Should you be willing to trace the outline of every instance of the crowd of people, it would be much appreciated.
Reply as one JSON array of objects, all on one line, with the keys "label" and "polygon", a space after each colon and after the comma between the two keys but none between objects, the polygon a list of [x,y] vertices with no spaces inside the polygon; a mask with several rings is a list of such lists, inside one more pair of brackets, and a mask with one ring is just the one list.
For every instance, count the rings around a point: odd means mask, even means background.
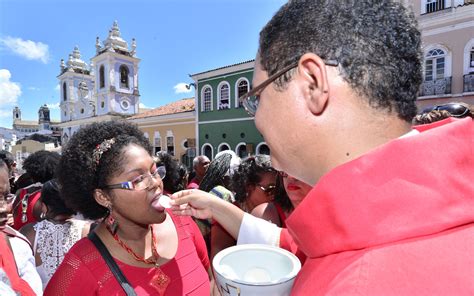
[{"label": "crowd of people", "polygon": [[[85,126],[73,135],[60,154],[39,150],[23,162],[24,174],[15,177],[15,160],[6,150],[0,153],[0,295],[219,295],[210,262],[218,252],[235,244],[258,243],[281,247],[295,254],[303,264],[292,288],[292,295],[473,295],[474,245],[474,109],[463,103],[450,103],[428,108],[418,115],[415,103],[421,79],[421,41],[414,17],[399,1],[343,1],[289,0],[262,29],[255,66],[252,91],[239,98],[271,149],[271,155],[251,155],[242,159],[230,150],[219,152],[212,160],[202,154],[194,159],[191,178],[186,167],[165,151],[152,155],[151,143],[135,125],[124,121],[99,122]],[[171,209],[162,201],[170,197]]]}]

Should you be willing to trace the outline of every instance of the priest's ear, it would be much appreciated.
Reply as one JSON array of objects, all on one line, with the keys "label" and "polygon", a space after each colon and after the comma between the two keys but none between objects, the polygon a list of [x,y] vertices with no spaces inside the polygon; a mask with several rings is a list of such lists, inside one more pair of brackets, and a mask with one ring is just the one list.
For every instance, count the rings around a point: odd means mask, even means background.
[{"label": "priest's ear", "polygon": [[301,80],[301,85],[308,109],[314,114],[321,114],[326,106],[329,96],[329,91],[328,74],[326,70],[326,65],[325,61],[315,54],[311,53],[307,53],[300,57],[298,65],[298,75]]}]

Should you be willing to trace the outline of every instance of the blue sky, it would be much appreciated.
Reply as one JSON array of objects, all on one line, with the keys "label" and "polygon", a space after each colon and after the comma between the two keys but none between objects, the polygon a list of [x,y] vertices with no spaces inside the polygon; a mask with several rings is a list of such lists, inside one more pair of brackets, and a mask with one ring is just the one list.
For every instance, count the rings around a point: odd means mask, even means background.
[{"label": "blue sky", "polygon": [[180,92],[179,84],[193,82],[188,75],[252,59],[257,51],[259,31],[285,1],[279,0],[117,0],[0,0],[0,126],[11,128],[13,106],[20,106],[23,120],[37,120],[39,107],[44,104],[50,106],[52,120],[59,120],[59,90],[57,77],[61,58],[67,60],[75,45],[79,46],[83,60],[88,64],[95,53],[95,40],[98,35],[102,42],[107,36],[114,20],[118,21],[122,37],[130,45],[133,37],[137,43],[137,57],[141,59],[139,77],[140,101],[147,107],[156,107],[179,99],[194,96],[194,89],[187,93]]}]

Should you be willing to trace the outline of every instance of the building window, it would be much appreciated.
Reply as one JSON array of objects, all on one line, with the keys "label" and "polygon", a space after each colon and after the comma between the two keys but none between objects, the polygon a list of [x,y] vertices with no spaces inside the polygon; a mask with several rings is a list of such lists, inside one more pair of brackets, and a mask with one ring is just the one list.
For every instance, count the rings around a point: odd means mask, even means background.
[{"label": "building window", "polygon": [[67,86],[65,81],[63,84],[63,100],[66,101],[67,101]]},{"label": "building window", "polygon": [[442,50],[438,48],[437,49],[433,49],[429,51],[425,58],[425,81],[431,81],[443,78],[445,77],[445,59],[446,53]]},{"label": "building window", "polygon": [[243,159],[243,158],[247,157],[249,153],[247,151],[247,147],[246,143],[239,143],[236,148],[236,153],[239,157]]},{"label": "building window", "polygon": [[218,109],[220,110],[225,109],[229,109],[230,107],[230,101],[229,84],[225,82],[219,87],[219,100]]},{"label": "building window", "polygon": [[167,136],[167,151],[170,155],[174,155],[175,151],[174,150],[174,136]]},{"label": "building window", "polygon": [[470,67],[474,67],[474,47],[472,50],[471,48],[470,57]]},{"label": "building window", "polygon": [[207,143],[203,145],[201,151],[202,151],[202,155],[203,155],[207,156],[211,161],[213,158],[213,149],[211,145]]},{"label": "building window", "polygon": [[119,69],[120,73],[120,87],[123,88],[129,88],[129,70],[127,66],[123,65],[121,65]]},{"label": "building window", "polygon": [[221,143],[218,147],[218,152],[224,151],[226,150],[230,150],[230,146],[226,143]]},{"label": "building window", "polygon": [[104,88],[105,86],[105,75],[104,71],[105,73],[104,67],[102,64],[100,67],[99,74],[100,88]]},{"label": "building window", "polygon": [[161,147],[161,138],[159,137],[155,137],[154,140],[154,155],[158,155],[156,154],[162,150]]},{"label": "building window", "polygon": [[426,3],[426,13],[430,13],[438,11],[446,9],[445,8],[445,0],[427,0]]},{"label": "building window", "polygon": [[237,87],[236,107],[242,107],[242,103],[239,100],[240,97],[245,94],[249,91],[249,82],[245,79],[243,79],[239,81],[238,80]]},{"label": "building window", "polygon": [[[473,45],[470,50],[468,62],[468,71],[465,72],[472,74],[473,72],[474,74],[474,45]],[[473,42],[474,44],[474,40],[473,38]]]},{"label": "building window", "polygon": [[101,108],[104,108],[105,107],[105,103],[103,100],[101,103]]},{"label": "building window", "polygon": [[128,110],[130,108],[130,104],[128,100],[126,99],[122,99],[120,103],[121,108],[124,110]]},{"label": "building window", "polygon": [[270,149],[266,143],[264,142],[262,142],[258,144],[256,148],[256,154],[263,154],[270,155]]},{"label": "building window", "polygon": [[207,111],[211,111],[212,109],[212,91],[211,87],[206,87],[203,89],[202,96],[202,111],[206,112]]}]

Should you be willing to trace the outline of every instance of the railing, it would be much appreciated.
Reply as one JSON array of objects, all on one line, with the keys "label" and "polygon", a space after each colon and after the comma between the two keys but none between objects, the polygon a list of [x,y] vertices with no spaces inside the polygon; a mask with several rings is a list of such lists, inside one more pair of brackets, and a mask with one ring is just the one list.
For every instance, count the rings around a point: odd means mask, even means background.
[{"label": "railing", "polygon": [[451,94],[451,89],[452,77],[446,77],[440,79],[428,81],[424,81],[421,86],[421,89],[420,96],[429,96],[438,95]]},{"label": "railing", "polygon": [[445,8],[445,0],[437,0],[433,2],[431,2],[426,4],[426,13],[430,13],[442,10],[446,9]]},{"label": "railing", "polygon": [[474,92],[474,73],[469,73],[471,74],[465,74],[463,77],[463,83],[464,87],[463,88],[463,92]]}]

